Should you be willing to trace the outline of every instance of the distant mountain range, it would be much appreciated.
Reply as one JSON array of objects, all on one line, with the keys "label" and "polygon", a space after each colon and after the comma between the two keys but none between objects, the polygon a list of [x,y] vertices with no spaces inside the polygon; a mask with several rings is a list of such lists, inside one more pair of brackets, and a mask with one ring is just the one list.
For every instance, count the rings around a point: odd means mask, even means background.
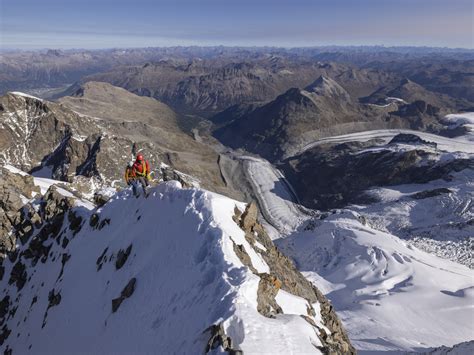
[{"label": "distant mountain range", "polygon": [[[279,48],[175,47],[170,48],[117,49],[88,51],[74,50],[65,51],[53,50],[35,52],[6,52],[0,56],[0,94],[10,91],[19,90],[48,97],[58,94],[58,90],[79,81],[107,81],[141,95],[152,96],[173,106],[175,110],[209,112],[222,110],[241,101],[263,101],[272,99],[292,87],[304,87],[321,75],[333,76],[319,67],[318,63],[338,63],[346,67],[379,71],[357,76],[357,80],[365,81],[368,85],[355,96],[366,96],[377,89],[371,82],[377,77],[387,84],[405,77],[434,91],[473,101],[474,96],[473,81],[474,50],[404,47],[396,48],[374,47],[326,47],[285,49]],[[335,75],[340,74],[346,70],[333,70]],[[343,76],[351,77],[355,74],[348,71]],[[339,78],[341,84],[346,80]]]}]

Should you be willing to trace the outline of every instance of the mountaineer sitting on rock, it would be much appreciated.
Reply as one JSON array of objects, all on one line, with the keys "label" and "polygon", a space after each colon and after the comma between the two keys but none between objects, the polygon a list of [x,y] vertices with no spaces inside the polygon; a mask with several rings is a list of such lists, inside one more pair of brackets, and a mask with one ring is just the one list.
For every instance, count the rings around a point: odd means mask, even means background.
[{"label": "mountaineer sitting on rock", "polygon": [[132,186],[134,195],[138,198],[138,193],[137,189],[139,183],[142,186],[145,196],[147,196],[146,187],[149,186],[149,180],[151,179],[149,162],[143,158],[143,154],[139,153],[136,158],[135,162],[130,162],[127,167],[125,173],[125,180],[127,184]]}]

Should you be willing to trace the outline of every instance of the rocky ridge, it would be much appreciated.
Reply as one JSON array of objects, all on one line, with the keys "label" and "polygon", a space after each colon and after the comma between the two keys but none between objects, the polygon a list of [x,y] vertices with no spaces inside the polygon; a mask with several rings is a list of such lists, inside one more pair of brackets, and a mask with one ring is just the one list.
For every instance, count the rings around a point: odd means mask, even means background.
[{"label": "rocky ridge", "polygon": [[[6,351],[16,351],[18,344],[14,340],[16,320],[20,317],[29,325],[29,334],[18,332],[32,351],[42,345],[35,343],[35,326],[46,329],[59,320],[58,315],[65,311],[64,306],[70,303],[71,294],[68,289],[68,281],[76,267],[70,261],[79,258],[78,251],[88,238],[97,238],[92,234],[101,234],[102,229],[106,232],[116,221],[106,213],[108,204],[115,203],[111,200],[100,208],[84,207],[79,197],[66,196],[63,189],[52,184],[43,196],[37,193],[34,198],[28,198],[22,209],[21,224],[12,225],[8,234],[16,238],[18,246],[5,251],[2,261],[2,277],[0,282],[8,283],[0,297],[0,312],[1,327],[0,342]],[[286,305],[279,306],[276,296],[280,289],[307,301],[307,313],[299,315],[318,335],[322,345],[314,345],[322,354],[355,353],[333,308],[324,296],[299,273],[291,261],[278,251],[257,219],[257,206],[252,203],[244,211],[235,207],[233,220],[246,236],[240,242],[236,235],[231,236],[235,254],[241,263],[260,279],[256,296],[258,313],[266,317],[278,319],[279,315],[286,313]],[[98,274],[109,269],[112,262],[115,270],[130,270],[140,249],[134,241],[115,252],[110,244],[98,258],[94,266]],[[136,294],[142,292],[144,286],[138,274],[122,285],[115,298],[111,300],[111,313],[119,314],[132,305]],[[225,326],[217,324],[202,330],[208,338],[207,351],[222,345],[223,350],[241,352],[238,348],[239,342],[234,333],[226,333]],[[8,180],[16,189],[29,193],[32,177],[8,172]],[[269,272],[257,272],[258,266],[253,255],[260,255],[269,267]],[[57,274],[56,281],[40,278],[43,267]],[[173,194],[174,189],[170,186],[166,193]],[[32,293],[24,290],[37,290]],[[35,325],[36,320],[42,321]],[[43,284],[47,289],[42,289]]]}]

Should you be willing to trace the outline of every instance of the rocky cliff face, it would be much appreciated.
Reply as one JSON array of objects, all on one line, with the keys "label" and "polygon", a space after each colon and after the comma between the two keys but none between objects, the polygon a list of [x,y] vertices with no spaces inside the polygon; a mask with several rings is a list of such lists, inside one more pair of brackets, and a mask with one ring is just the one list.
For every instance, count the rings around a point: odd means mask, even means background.
[{"label": "rocky cliff face", "polygon": [[[9,163],[26,171],[30,171],[39,175],[65,181],[71,180],[75,175],[80,175],[102,179],[106,177],[110,179],[117,176],[122,172],[112,175],[111,163],[116,162],[112,168],[117,168],[119,162],[122,155],[121,151],[130,151],[124,147],[130,145],[130,141],[107,135],[97,121],[89,117],[83,117],[61,105],[20,94],[8,94],[1,98],[2,111],[0,116],[2,129],[0,157],[3,163]],[[108,157],[103,156],[107,152]]]},{"label": "rocky cliff face", "polygon": [[[12,232],[16,229],[21,230],[25,233],[29,233],[32,229],[33,225],[29,223],[25,223],[25,211],[23,208],[25,201],[33,198],[35,194],[39,193],[39,188],[35,185],[31,176],[15,174],[0,166],[0,253],[4,259],[8,252],[14,252],[16,244],[16,235]],[[33,224],[39,221],[33,218]]]},{"label": "rocky cliff face", "polygon": [[160,163],[164,163],[176,169],[192,175],[202,182],[203,186],[219,191],[224,189],[217,162],[217,154],[210,148],[184,133],[179,126],[177,116],[168,106],[149,98],[139,97],[119,88],[103,83],[88,83],[72,97],[62,99],[59,104],[20,94],[10,93],[0,99],[0,161],[12,164],[35,175],[70,182],[78,176],[92,178],[98,183],[122,182],[125,165],[139,150],[143,151],[158,176]]}]

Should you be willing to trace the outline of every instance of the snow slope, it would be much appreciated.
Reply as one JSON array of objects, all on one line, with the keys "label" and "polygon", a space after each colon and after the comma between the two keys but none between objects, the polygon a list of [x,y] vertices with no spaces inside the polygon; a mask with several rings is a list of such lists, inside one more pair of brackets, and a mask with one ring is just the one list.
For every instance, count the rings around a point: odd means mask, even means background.
[{"label": "snow slope", "polygon": [[[473,172],[468,169],[454,175],[451,182],[444,181],[373,189],[372,193],[380,197],[382,202],[367,206],[355,206],[335,211],[325,219],[312,218],[291,199],[292,191],[282,192],[274,186],[280,181],[279,187],[284,189],[287,184],[280,184],[284,177],[277,174],[271,164],[256,160],[248,166],[248,176],[258,198],[262,213],[278,231],[275,242],[285,253],[294,259],[299,270],[323,291],[332,302],[343,322],[355,347],[363,354],[404,353],[408,351],[422,351],[443,345],[450,346],[473,338],[474,300],[474,271],[465,266],[447,259],[469,263],[474,235],[474,227],[469,224],[474,214],[473,197]],[[426,140],[435,142],[445,151],[472,157],[474,146],[461,138],[452,139],[406,130]],[[372,131],[323,139],[314,144],[381,138],[387,142],[401,131]],[[453,192],[415,201],[411,196],[416,193],[441,187],[448,188]],[[427,239],[420,241],[403,239],[417,234]],[[426,240],[432,241],[434,245],[428,245]],[[294,222],[286,224],[286,218]]]},{"label": "snow slope", "polygon": [[[394,234],[421,249],[474,268],[474,261],[472,257],[472,246],[474,242],[474,183],[474,170],[466,169],[452,175],[452,181],[437,180],[426,184],[411,184],[395,186],[373,188],[369,193],[379,202],[366,206],[353,206],[354,210],[362,214],[374,228]],[[413,198],[418,192],[446,190],[445,192],[429,198],[417,199]]]},{"label": "snow slope", "polygon": [[[28,280],[20,291],[15,284],[10,285],[6,276],[0,283],[2,291],[1,300],[6,296],[19,307],[8,318],[6,325],[12,331],[0,350],[13,349],[13,354],[71,354],[78,353],[103,354],[170,353],[190,354],[203,353],[209,338],[208,326],[221,323],[226,333],[232,340],[232,346],[247,353],[321,353],[316,347],[321,345],[317,329],[300,316],[307,313],[307,301],[280,290],[277,297],[284,312],[275,318],[266,318],[257,311],[257,290],[260,278],[244,266],[234,251],[234,243],[244,246],[257,272],[268,272],[268,266],[259,253],[255,252],[244,237],[244,233],[232,219],[235,206],[243,211],[244,205],[228,198],[198,189],[182,189],[178,182],[167,182],[153,188],[148,198],[135,198],[128,189],[116,194],[101,209],[92,211],[80,206],[75,208],[76,214],[82,216],[84,223],[76,235],[69,229],[67,221],[61,226],[61,240],[49,239],[43,243],[51,246],[47,259],[31,267],[31,262],[23,256],[18,257],[27,266]],[[134,293],[124,300],[116,312],[112,312],[112,302],[134,277],[136,281]],[[130,247],[131,252],[122,268],[116,269],[119,251]],[[5,275],[10,275],[15,262],[4,260]],[[88,223],[93,211],[97,214],[99,227],[93,227]],[[323,328],[320,315],[317,311],[313,321]],[[28,245],[18,245],[20,256]],[[320,305],[316,302],[313,306],[318,311]],[[55,305],[59,293],[59,304]],[[61,263],[65,259],[63,271]]]},{"label": "snow slope", "polygon": [[374,229],[362,223],[355,212],[349,212],[333,215],[323,221],[311,231],[303,231],[281,240],[278,244],[282,250],[295,259],[300,270],[308,278],[318,285],[325,284],[325,294],[332,302],[344,323],[354,345],[360,351],[392,351],[397,350],[406,351],[443,345],[452,345],[472,338],[472,321],[474,317],[474,274],[472,270],[464,266],[427,253],[414,247],[391,234]]}]

